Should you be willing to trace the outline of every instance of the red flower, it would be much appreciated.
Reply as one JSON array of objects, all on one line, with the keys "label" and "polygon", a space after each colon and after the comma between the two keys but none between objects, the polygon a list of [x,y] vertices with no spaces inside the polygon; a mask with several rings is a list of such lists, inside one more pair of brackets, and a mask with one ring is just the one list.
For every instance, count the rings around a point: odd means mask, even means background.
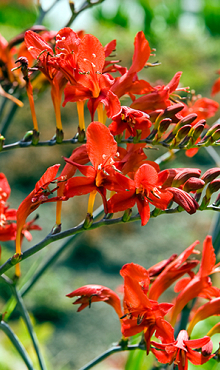
[{"label": "red flower", "polygon": [[178,279],[185,274],[188,273],[189,275],[193,274],[191,270],[198,265],[199,261],[197,260],[190,261],[187,260],[192,253],[199,253],[194,250],[195,246],[200,242],[196,241],[182,253],[165,267],[164,269],[155,280],[152,285],[149,292],[149,298],[156,300],[159,298],[162,293]]},{"label": "red flower", "polygon": [[[71,161],[65,158],[66,162],[71,164],[77,168],[85,177],[74,177],[68,180],[64,190],[64,194],[67,198],[79,195],[91,193],[95,196],[97,191],[101,194],[103,201],[106,214],[107,212],[106,189],[113,190],[116,188],[122,188],[117,183],[115,176],[115,171],[113,168],[114,162],[114,158],[117,152],[117,144],[110,132],[108,128],[99,122],[92,122],[87,129],[87,143],[86,145],[88,156],[93,166],[83,166],[77,163]],[[88,213],[92,214],[93,203],[94,197],[91,198],[91,206],[88,207]]]},{"label": "red flower", "polygon": [[80,297],[72,304],[81,304],[77,311],[79,312],[88,306],[90,307],[92,302],[97,302],[101,301],[105,302],[113,307],[119,317],[119,319],[122,315],[121,305],[120,300],[118,296],[115,292],[108,288],[104,286],[96,285],[86,285],[82,287],[75,290],[66,296],[70,298],[75,297]]},{"label": "red flower", "polygon": [[214,355],[209,354],[204,356],[203,353],[192,350],[201,348],[203,351],[203,347],[207,345],[211,341],[210,337],[206,336],[202,338],[193,340],[189,340],[188,334],[185,330],[181,330],[178,335],[177,340],[172,343],[165,343],[161,344],[154,341],[150,343],[155,347],[151,347],[151,350],[157,358],[159,362],[172,364],[173,361],[176,366],[177,364],[179,370],[188,370],[188,360],[195,365],[201,365],[205,363],[211,359]]},{"label": "red flower", "polygon": [[[122,267],[122,276],[124,276],[124,314],[122,324],[122,334],[126,337],[132,336],[144,330],[147,350],[149,354],[150,346],[150,339],[156,330],[155,336],[158,338],[163,338],[164,341],[170,341],[173,336],[173,327],[163,318],[172,307],[172,304],[166,303],[159,303],[148,298],[146,294],[147,292],[147,279],[143,280],[143,271],[140,275],[140,271],[133,276],[132,272],[134,269],[134,265],[130,270],[131,274],[130,276],[129,271],[125,274]],[[127,271],[129,264],[125,266]],[[137,270],[136,265],[134,270]]]},{"label": "red flower", "polygon": [[146,224],[150,217],[150,211],[149,202],[153,204],[156,207],[165,210],[173,197],[171,193],[165,189],[162,189],[162,185],[166,180],[169,174],[169,173],[165,171],[157,173],[154,167],[148,164],[143,164],[137,171],[134,177],[134,180],[129,179],[119,174],[116,175],[118,182],[122,184],[127,191],[121,192],[112,196],[108,202],[108,210],[111,214],[119,211],[123,211],[133,207],[137,203],[138,210],[141,217],[142,226]]},{"label": "red flower", "polygon": [[119,97],[119,98],[125,94],[129,93],[134,94],[140,94],[144,92],[153,90],[152,86],[148,82],[141,80],[139,81],[137,78],[137,73],[143,69],[146,64],[148,59],[149,59],[151,50],[150,49],[149,44],[144,35],[143,31],[141,31],[136,34],[134,42],[134,52],[131,66],[127,72],[126,70],[121,77],[117,77],[114,82],[110,90]]},{"label": "red flower", "polygon": [[177,72],[174,76],[172,80],[165,86],[156,86],[153,90],[137,99],[131,104],[131,107],[135,109],[143,111],[147,113],[149,113],[158,109],[164,109],[171,105],[170,96],[173,92],[179,90],[178,87],[179,82],[182,72]]},{"label": "red flower", "polygon": [[60,106],[62,93],[65,85],[66,85],[67,81],[63,74],[55,69],[52,62],[54,58],[53,50],[48,44],[41,36],[30,30],[25,33],[25,42],[28,49],[33,58],[38,60],[37,66],[40,71],[46,76],[51,85],[51,95],[55,111],[57,128],[62,131],[61,115],[60,112]]},{"label": "red flower", "polygon": [[75,82],[70,80],[70,84],[64,89],[65,97],[63,107],[68,101],[75,102],[82,101],[88,99],[88,107],[90,111],[92,121],[94,118],[94,114],[97,108],[102,109],[99,103],[103,103],[106,109],[107,115],[111,117],[119,113],[121,109],[119,100],[115,94],[110,89],[111,85],[113,84],[114,80],[109,74],[102,74],[105,62],[105,53],[103,47],[97,38],[92,35],[86,34],[80,43],[77,56],[79,72]]},{"label": "red flower", "polygon": [[212,285],[211,279],[209,277],[210,274],[214,273],[219,264],[215,265],[216,259],[213,246],[212,245],[212,240],[211,236],[207,236],[204,242],[203,247],[202,259],[198,273],[194,276],[180,280],[177,285],[176,290],[181,291],[177,297],[173,308],[171,312],[171,322],[173,326],[176,321],[178,315],[189,301],[197,297],[203,297],[210,300],[213,296],[218,297],[220,296],[220,290]]},{"label": "red flower", "polygon": [[110,130],[113,135],[117,135],[122,134],[124,130],[128,130],[126,136],[132,136],[134,137],[138,135],[137,130],[141,130],[142,132],[142,138],[143,138],[147,137],[150,133],[151,121],[150,122],[149,117],[147,114],[137,110],[125,106],[121,107],[122,110],[117,116],[113,117],[114,121],[108,126]]},{"label": "red flower", "polygon": [[11,221],[16,221],[16,211],[15,209],[11,209],[7,206],[6,202],[10,195],[11,190],[8,182],[4,174],[0,172],[0,240],[3,241],[14,240],[16,237],[16,223],[15,223]]}]

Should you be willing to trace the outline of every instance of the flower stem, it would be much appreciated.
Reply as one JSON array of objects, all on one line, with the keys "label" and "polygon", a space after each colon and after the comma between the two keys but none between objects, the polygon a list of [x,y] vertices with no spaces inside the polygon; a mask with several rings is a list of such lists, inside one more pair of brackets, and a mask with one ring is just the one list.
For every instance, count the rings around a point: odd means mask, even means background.
[{"label": "flower stem", "polygon": [[16,299],[23,319],[25,323],[29,333],[32,340],[33,345],[37,356],[40,367],[41,370],[46,370],[46,366],[44,362],[43,358],[40,352],[38,340],[36,334],[33,329],[33,327],[31,323],[30,317],[27,310],[25,306],[22,298],[15,285],[11,285],[11,288],[14,295]]},{"label": "flower stem", "polygon": [[136,344],[132,345],[129,345],[125,347],[119,346],[121,345],[115,346],[104,352],[104,353],[97,357],[86,365],[80,368],[80,370],[86,370],[90,369],[102,361],[106,358],[113,354],[118,352],[135,350],[137,349],[142,350],[146,350],[145,346],[144,346],[141,344]]},{"label": "flower stem", "polygon": [[29,370],[35,370],[27,353],[21,342],[20,342],[18,338],[15,334],[11,329],[8,324],[7,324],[3,321],[1,321],[0,324],[0,328],[8,337],[12,343],[19,353],[26,365]]}]

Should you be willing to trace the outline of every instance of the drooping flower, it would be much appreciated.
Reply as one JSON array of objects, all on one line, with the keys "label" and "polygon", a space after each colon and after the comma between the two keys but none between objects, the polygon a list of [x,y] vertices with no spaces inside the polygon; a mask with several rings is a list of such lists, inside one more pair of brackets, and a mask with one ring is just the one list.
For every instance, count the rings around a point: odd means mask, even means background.
[{"label": "drooping flower", "polygon": [[50,190],[49,185],[55,181],[58,170],[60,165],[56,163],[56,165],[49,167],[40,179],[36,184],[34,189],[22,202],[19,207],[17,211],[17,225],[16,248],[16,253],[21,254],[21,235],[22,229],[28,216],[39,207],[42,203],[55,201],[60,199],[56,197],[49,198],[49,195],[53,193],[57,188]]},{"label": "drooping flower", "polygon": [[71,298],[74,297],[81,297],[72,303],[75,305],[76,304],[81,304],[77,311],[79,312],[88,306],[90,307],[92,302],[97,302],[102,301],[112,306],[115,310],[120,319],[122,315],[122,313],[120,299],[116,293],[110,289],[104,286],[98,285],[86,285],[79,288],[68,294],[67,293],[67,297]]}]

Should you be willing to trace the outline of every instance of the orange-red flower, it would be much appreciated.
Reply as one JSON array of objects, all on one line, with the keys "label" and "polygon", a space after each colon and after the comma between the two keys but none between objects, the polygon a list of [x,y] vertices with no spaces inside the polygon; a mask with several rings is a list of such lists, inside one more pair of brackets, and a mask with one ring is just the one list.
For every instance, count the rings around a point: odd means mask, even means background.
[{"label": "orange-red flower", "polygon": [[220,289],[213,287],[209,275],[219,270],[217,268],[219,264],[215,265],[216,259],[213,246],[212,245],[212,240],[211,236],[207,236],[204,242],[203,247],[202,259],[198,273],[194,276],[180,280],[180,281],[176,287],[176,291],[180,291],[177,297],[173,308],[171,312],[171,322],[173,326],[176,321],[178,315],[185,306],[189,301],[196,297],[203,297],[207,299],[211,299],[213,297],[220,297]]},{"label": "orange-red flower", "polygon": [[150,211],[149,202],[159,209],[165,210],[173,197],[171,193],[167,190],[162,188],[163,183],[165,182],[169,174],[168,171],[157,172],[154,167],[148,164],[143,164],[137,171],[134,176],[134,180],[126,178],[120,174],[116,174],[117,181],[122,184],[126,190],[117,194],[113,195],[108,202],[108,210],[111,214],[119,211],[123,211],[133,207],[137,203],[138,210],[141,217],[142,226],[146,224],[150,217]]},{"label": "orange-red flower", "polygon": [[16,221],[16,210],[14,209],[9,209],[9,207],[6,202],[10,195],[11,190],[8,182],[4,174],[0,172],[0,240],[3,241],[14,240],[16,237],[16,223],[12,221]]},{"label": "orange-red flower", "polygon": [[104,286],[96,285],[86,285],[79,288],[68,294],[67,293],[67,297],[71,298],[74,297],[80,297],[72,304],[81,304],[77,311],[79,312],[88,306],[90,307],[92,302],[97,302],[102,301],[112,306],[115,310],[120,319],[121,315],[122,317],[122,313],[120,299],[116,293],[110,289]]},{"label": "orange-red flower", "polygon": [[[171,343],[163,343],[161,344],[154,341],[151,342],[151,350],[157,358],[159,362],[164,363],[172,364],[174,362],[175,365],[178,365],[178,370],[188,370],[188,360],[195,365],[201,365],[205,363],[211,359],[214,355],[209,354],[205,355],[202,353],[204,348],[207,344],[211,342],[210,337],[206,336],[202,338],[198,339],[190,340],[188,334],[184,329],[179,332],[176,342],[175,340]],[[199,349],[201,348],[202,352],[194,351],[193,349]]]},{"label": "orange-red flower", "polygon": [[[92,122],[87,129],[87,143],[86,145],[88,156],[93,166],[83,166],[77,163],[73,162],[66,158],[65,157],[66,162],[71,164],[77,168],[86,177],[74,177],[69,179],[65,187],[64,194],[67,198],[79,195],[91,193],[95,194],[97,191],[101,194],[103,201],[106,214],[107,212],[106,189],[113,190],[120,187],[115,177],[115,171],[113,167],[114,163],[114,158],[117,152],[117,144],[110,132],[108,128],[99,122]],[[92,207],[89,206],[88,213],[92,214]]]}]

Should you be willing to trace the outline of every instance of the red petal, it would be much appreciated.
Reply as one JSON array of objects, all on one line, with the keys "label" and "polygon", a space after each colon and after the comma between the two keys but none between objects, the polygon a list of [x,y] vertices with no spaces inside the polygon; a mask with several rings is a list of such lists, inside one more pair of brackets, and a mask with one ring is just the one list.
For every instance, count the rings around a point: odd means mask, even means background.
[{"label": "red petal", "polygon": [[134,206],[136,202],[136,199],[134,191],[127,191],[129,192],[124,192],[117,194],[114,195],[109,199],[108,204],[108,212],[111,213],[115,213],[120,211],[124,211]]},{"label": "red petal", "polygon": [[90,193],[94,190],[96,190],[96,187],[93,178],[81,177],[73,177],[68,180],[63,193],[67,198],[81,195]]},{"label": "red petal", "polygon": [[47,169],[46,171],[37,183],[36,182],[35,188],[35,192],[36,192],[43,187],[47,186],[52,181],[54,180],[56,176],[60,166],[60,164],[55,164]]},{"label": "red petal", "polygon": [[91,71],[98,72],[102,72],[103,67],[105,62],[105,54],[104,49],[102,45],[98,39],[94,36],[89,34],[86,34],[83,38],[79,47],[78,54],[78,63],[81,70],[85,72]]},{"label": "red petal", "polygon": [[141,219],[141,224],[142,226],[146,225],[150,218],[150,207],[148,202],[145,198],[143,199],[137,196],[136,199],[138,209]]},{"label": "red petal", "polygon": [[204,276],[208,276],[212,271],[214,267],[216,260],[215,252],[212,243],[212,238],[211,236],[207,236],[203,244],[203,250],[201,263],[198,275],[202,277]]},{"label": "red petal", "polygon": [[5,202],[8,198],[10,194],[11,190],[8,182],[7,179],[3,173],[0,173],[0,201],[1,201]]},{"label": "red petal", "polygon": [[144,31],[141,31],[136,34],[134,42],[134,53],[132,61],[132,65],[130,69],[129,70],[129,74],[135,72],[135,73],[140,71],[144,67],[146,63],[149,58],[150,54],[150,49],[148,41],[147,41],[143,32]]},{"label": "red petal", "polygon": [[52,48],[45,42],[43,38],[34,32],[30,30],[27,30],[25,34],[25,42],[28,49],[33,58],[37,59],[40,53],[46,50],[51,54],[53,55],[54,54]]},{"label": "red petal", "polygon": [[99,122],[93,122],[88,126],[86,136],[87,134],[87,145],[86,143],[88,155],[92,163],[97,171],[99,165],[106,165],[113,164],[112,160],[116,154],[117,150],[117,144],[109,130],[106,126]]}]

